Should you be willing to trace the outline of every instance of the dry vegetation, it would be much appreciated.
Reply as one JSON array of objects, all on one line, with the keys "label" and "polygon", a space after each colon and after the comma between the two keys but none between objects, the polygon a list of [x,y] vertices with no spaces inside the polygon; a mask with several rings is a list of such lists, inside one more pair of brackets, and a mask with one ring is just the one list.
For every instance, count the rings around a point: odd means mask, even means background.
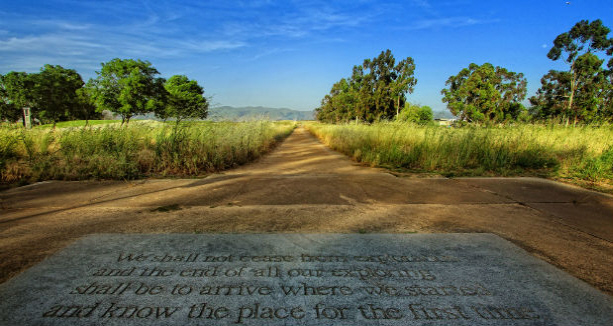
[{"label": "dry vegetation", "polygon": [[560,125],[547,125],[521,124],[512,126],[492,127],[471,126],[459,128],[447,128],[436,126],[422,126],[403,123],[391,122],[389,123],[330,125],[332,124],[311,123],[307,124],[308,129],[327,145],[332,148],[352,157],[357,161],[398,170],[414,172],[439,173],[450,176],[501,176],[534,175],[562,179],[592,188],[613,192],[613,125],[567,127]]},{"label": "dry vegetation", "polygon": [[0,175],[2,183],[19,183],[44,180],[121,179],[135,179],[143,176],[160,175],[196,176],[221,170],[253,160],[269,150],[277,142],[290,134],[295,126],[294,122],[266,122],[260,121],[243,123],[219,122],[195,122],[178,125],[153,122],[133,124],[128,127],[116,125],[97,126],[56,129],[38,129],[28,130],[10,125],[0,126]]}]

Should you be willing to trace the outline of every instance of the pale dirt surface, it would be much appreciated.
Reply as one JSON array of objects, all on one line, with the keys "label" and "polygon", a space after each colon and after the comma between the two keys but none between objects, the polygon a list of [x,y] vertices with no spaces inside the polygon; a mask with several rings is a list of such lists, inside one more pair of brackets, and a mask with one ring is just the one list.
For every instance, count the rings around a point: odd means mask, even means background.
[{"label": "pale dirt surface", "polygon": [[358,165],[343,155],[328,149],[300,127],[273,152],[256,162],[228,172],[199,179],[81,182],[47,182],[0,192],[0,283],[5,281],[85,235],[95,233],[363,233],[414,233],[485,232],[496,234],[520,246],[533,255],[555,265],[606,293],[613,296],[613,197],[551,181],[531,178],[399,178],[382,170]]}]

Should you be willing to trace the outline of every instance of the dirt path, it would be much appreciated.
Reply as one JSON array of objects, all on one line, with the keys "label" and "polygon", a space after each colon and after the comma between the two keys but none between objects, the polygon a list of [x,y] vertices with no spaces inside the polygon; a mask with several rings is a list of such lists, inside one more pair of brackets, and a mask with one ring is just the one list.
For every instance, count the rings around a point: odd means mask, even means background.
[{"label": "dirt path", "polygon": [[545,180],[526,178],[449,179],[445,178],[398,178],[383,170],[360,166],[344,156],[326,148],[303,129],[297,129],[280,147],[259,161],[225,173],[213,175],[203,179],[145,180],[130,182],[47,182],[0,192],[0,283],[7,280],[82,236],[93,233],[176,233],[239,232],[378,232],[385,233],[490,232],[512,241],[534,255],[563,269],[609,294],[613,294],[613,197]]}]

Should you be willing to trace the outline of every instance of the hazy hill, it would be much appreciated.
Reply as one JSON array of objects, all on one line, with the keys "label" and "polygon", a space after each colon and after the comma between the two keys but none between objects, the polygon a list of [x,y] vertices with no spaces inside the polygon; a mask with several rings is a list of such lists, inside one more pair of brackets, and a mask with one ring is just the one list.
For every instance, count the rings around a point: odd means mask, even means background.
[{"label": "hazy hill", "polygon": [[442,111],[434,111],[433,113],[433,117],[436,119],[452,119],[456,118],[450,111],[446,110]]},{"label": "hazy hill", "polygon": [[210,108],[209,111],[208,119],[216,121],[223,120],[239,121],[256,120],[313,120],[313,111],[301,111],[285,108],[253,107],[240,107],[222,106],[220,107]]},{"label": "hazy hill", "polygon": [[[257,106],[258,107],[241,107],[221,106],[219,107],[209,108],[209,112],[207,120],[218,121],[225,121],[223,120],[236,121],[265,120],[314,120],[314,111],[301,111],[285,108],[273,108]],[[446,111],[433,111],[434,118],[441,118],[450,119],[455,118],[449,111],[445,110]],[[146,119],[157,120],[153,112],[145,115],[139,115],[132,118],[135,120]]]}]

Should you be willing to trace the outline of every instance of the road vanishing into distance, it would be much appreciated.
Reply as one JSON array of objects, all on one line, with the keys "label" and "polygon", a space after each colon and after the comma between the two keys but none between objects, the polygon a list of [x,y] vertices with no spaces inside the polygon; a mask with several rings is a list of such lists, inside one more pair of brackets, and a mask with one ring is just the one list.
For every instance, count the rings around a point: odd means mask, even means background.
[{"label": "road vanishing into distance", "polygon": [[547,180],[532,178],[460,178],[397,176],[386,170],[360,165],[326,147],[303,128],[299,128],[272,152],[255,162],[232,170],[198,179],[151,179],[131,181],[113,181],[45,182],[0,192],[0,282],[4,282],[85,235],[96,233],[445,233],[465,233],[484,232],[497,234],[526,250],[531,254],[564,270],[613,296],[613,197]]}]

